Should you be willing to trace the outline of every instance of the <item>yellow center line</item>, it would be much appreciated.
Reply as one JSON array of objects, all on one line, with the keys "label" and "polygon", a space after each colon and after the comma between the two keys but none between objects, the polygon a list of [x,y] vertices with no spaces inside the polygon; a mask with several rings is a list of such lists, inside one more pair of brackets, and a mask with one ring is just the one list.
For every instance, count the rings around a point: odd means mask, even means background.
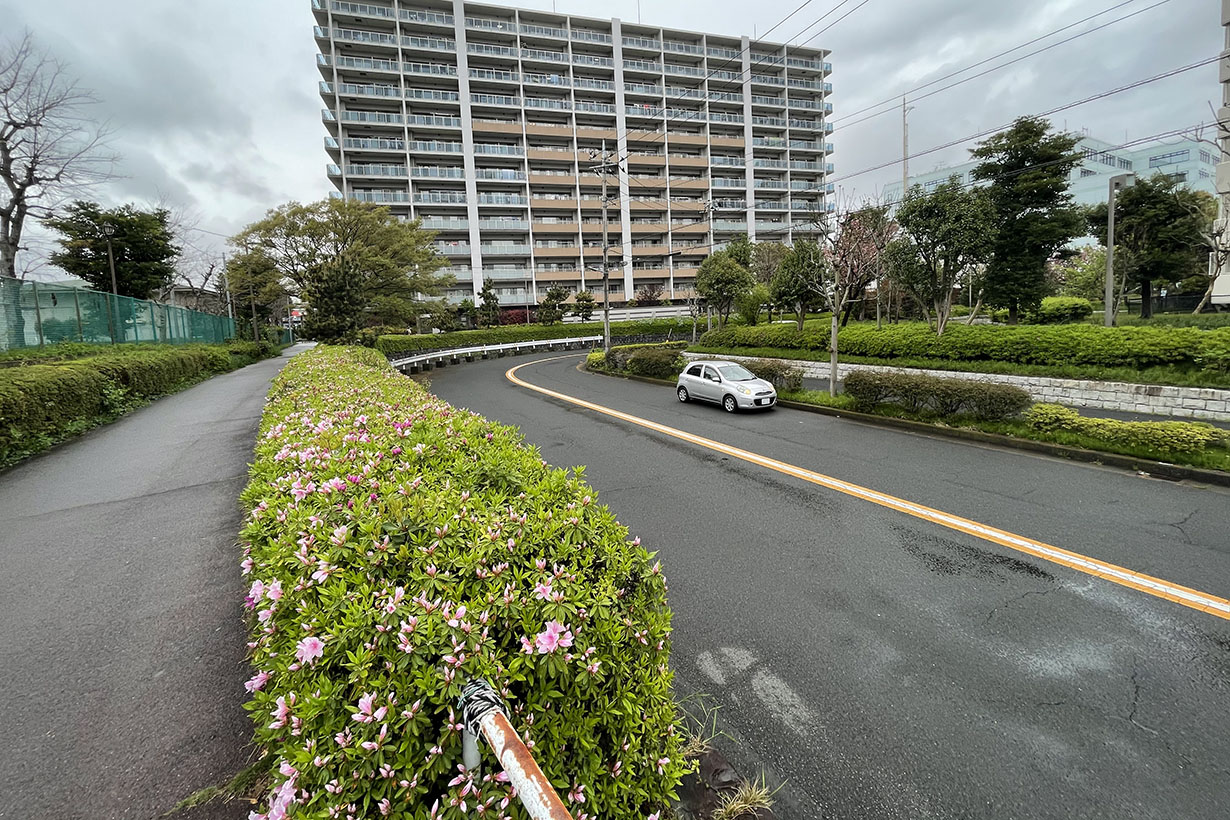
[{"label": "yellow center line", "polygon": [[1230,620],[1230,600],[1189,588],[968,519],[835,478],[620,411],[529,383],[517,376],[517,371],[529,365],[571,357],[559,356],[515,366],[505,371],[506,379],[519,386],[678,439],[817,485],[934,523],[1044,560],[1207,613]]}]

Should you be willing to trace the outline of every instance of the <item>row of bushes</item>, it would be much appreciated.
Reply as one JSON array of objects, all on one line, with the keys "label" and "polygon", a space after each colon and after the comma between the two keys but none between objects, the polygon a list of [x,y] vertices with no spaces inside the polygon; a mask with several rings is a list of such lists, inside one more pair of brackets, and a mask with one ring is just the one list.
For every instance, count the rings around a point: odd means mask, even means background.
[{"label": "row of bushes", "polygon": [[1075,410],[1056,404],[1035,404],[1025,415],[1024,420],[1031,429],[1044,433],[1060,431],[1076,433],[1126,448],[1151,450],[1163,454],[1180,454],[1203,453],[1215,448],[1230,448],[1230,432],[1205,423],[1172,421],[1156,422],[1124,421],[1113,419],[1082,416]]},{"label": "row of bushes", "polygon": [[[613,346],[608,355],[598,351],[588,355],[586,365],[588,369],[669,380],[674,380],[687,364],[687,360],[679,354],[686,346],[685,342],[662,343]],[[801,389],[804,375],[802,369],[780,360],[758,359],[739,362],[759,377],[768,381],[781,391],[796,391]]]},{"label": "row of bushes", "polygon": [[984,420],[999,420],[1015,417],[1031,405],[1031,397],[1026,391],[1012,386],[906,373],[879,372],[860,370],[847,375],[844,382],[845,392],[854,400],[856,409],[867,411],[883,404],[898,405],[912,414],[948,417],[965,415]]},{"label": "row of bushes", "polygon": [[[1230,327],[1206,331],[1194,328],[1144,327],[1108,328],[1090,325],[1024,326],[1010,327],[950,324],[941,337],[924,323],[904,323],[877,328],[870,324],[850,325],[840,330],[838,344],[840,354],[884,359],[903,358],[961,361],[990,361],[1049,366],[1080,365],[1111,367],[1145,367],[1163,365],[1182,365],[1213,370],[1230,370]],[[789,350],[828,350],[828,332],[810,330],[798,331],[791,325],[746,327],[730,326],[703,334],[699,345],[710,348],[773,348]]]},{"label": "row of bushes", "polygon": [[100,354],[95,348],[84,351],[90,354],[72,360],[30,364],[0,369],[0,465],[9,465],[64,438],[126,411],[132,404],[165,395],[203,377],[229,371],[272,354],[276,349],[264,343],[234,342],[222,345],[146,345],[130,348],[106,346]]},{"label": "row of bushes", "polygon": [[[379,336],[375,341],[375,349],[388,356],[482,345],[501,344],[603,334],[602,322],[544,325],[516,325],[434,334],[394,335]],[[671,318],[651,320],[611,322],[612,338],[627,338],[645,336],[666,336],[683,337],[685,333],[690,335],[692,326],[690,320]]]},{"label": "row of bushes", "polygon": [[561,795],[589,817],[643,818],[663,809],[686,768],[681,756],[682,731],[671,690],[669,658],[670,615],[659,565],[596,498],[581,476],[548,466],[514,429],[452,407],[394,372],[376,350],[323,347],[293,358],[272,386],[243,503],[250,513],[243,535],[255,674],[248,686],[256,739],[270,754],[273,783],[269,815],[290,808],[294,816],[523,817],[487,750],[483,777],[463,770],[457,697],[465,683],[482,676],[500,690],[512,709],[512,721]]}]

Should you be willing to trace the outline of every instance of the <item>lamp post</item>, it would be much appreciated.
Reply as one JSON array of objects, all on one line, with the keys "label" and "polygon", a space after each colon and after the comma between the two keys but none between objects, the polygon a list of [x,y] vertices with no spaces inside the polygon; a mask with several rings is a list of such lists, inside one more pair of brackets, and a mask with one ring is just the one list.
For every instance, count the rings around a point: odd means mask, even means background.
[{"label": "lamp post", "polygon": [[1108,225],[1106,263],[1106,272],[1104,290],[1104,326],[1109,327],[1114,326],[1114,281],[1113,264],[1115,240],[1114,234],[1115,226],[1115,214],[1116,194],[1120,189],[1134,185],[1135,175],[1131,173],[1114,175],[1109,181],[1108,210]]},{"label": "lamp post", "polygon": [[117,279],[112,246],[112,238],[117,230],[111,222],[105,222],[101,227],[106,240],[113,295],[118,295]]}]

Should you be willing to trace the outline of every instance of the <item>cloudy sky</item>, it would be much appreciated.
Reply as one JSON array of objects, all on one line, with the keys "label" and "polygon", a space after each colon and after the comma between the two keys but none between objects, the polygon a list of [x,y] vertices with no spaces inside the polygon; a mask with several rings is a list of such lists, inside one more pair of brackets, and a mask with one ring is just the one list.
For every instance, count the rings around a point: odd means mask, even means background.
[{"label": "cloudy sky", "polygon": [[[1,39],[29,28],[39,44],[70,65],[73,73],[102,99],[96,113],[113,127],[123,176],[94,192],[106,204],[165,202],[195,216],[201,229],[229,235],[281,202],[322,198],[332,187],[326,179],[310,0],[213,0],[210,4],[180,0],[43,0],[37,3],[0,0]],[[1223,41],[1216,0],[814,0],[770,33],[769,40],[804,41],[839,19],[812,44],[831,50],[836,181],[846,199],[871,196],[900,176],[901,128],[899,107],[862,122],[850,114],[1114,6],[1121,7],[974,70],[980,71],[1108,22],[1112,25],[917,102],[910,116],[910,154],[1010,122],[1017,115],[1047,110],[1216,55]],[[1088,132],[1116,144],[1212,120],[1208,102],[1220,99],[1216,63],[1054,115],[1057,126]],[[526,0],[510,5],[631,21],[732,34],[766,34],[804,0]],[[916,158],[910,166],[916,173],[965,160],[967,144]],[[202,233],[200,239],[221,248],[225,240]],[[896,159],[898,164],[867,173],[855,173]]]}]

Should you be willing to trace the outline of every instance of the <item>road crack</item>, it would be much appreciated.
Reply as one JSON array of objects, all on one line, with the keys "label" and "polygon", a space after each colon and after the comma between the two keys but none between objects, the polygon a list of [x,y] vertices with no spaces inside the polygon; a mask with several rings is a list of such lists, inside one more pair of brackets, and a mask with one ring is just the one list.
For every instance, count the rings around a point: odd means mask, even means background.
[{"label": "road crack", "polygon": [[1131,680],[1133,692],[1131,705],[1127,720],[1133,725],[1155,736],[1159,736],[1161,734],[1156,730],[1143,724],[1136,720],[1136,714],[1138,710],[1141,690],[1141,685],[1139,681],[1139,668],[1137,663],[1134,659]]},{"label": "road crack", "polygon": [[984,624],[989,623],[997,612],[1007,608],[1011,605],[1018,602],[1031,595],[1046,595],[1055,591],[1054,587],[1042,590],[1030,590],[1018,596],[1011,598],[999,605],[993,608],[987,615]]}]

